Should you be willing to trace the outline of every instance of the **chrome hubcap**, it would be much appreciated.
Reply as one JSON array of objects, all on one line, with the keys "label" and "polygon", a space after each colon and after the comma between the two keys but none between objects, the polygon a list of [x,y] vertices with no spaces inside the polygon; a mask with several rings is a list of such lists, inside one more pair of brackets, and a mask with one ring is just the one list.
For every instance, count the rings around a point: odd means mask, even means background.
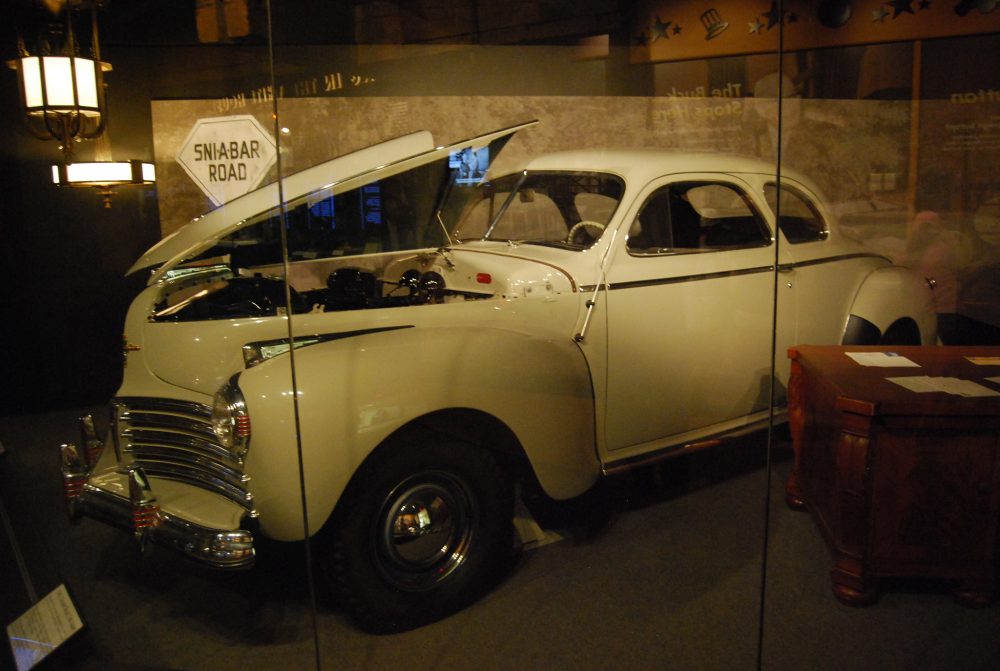
[{"label": "chrome hubcap", "polygon": [[465,484],[452,474],[438,472],[421,474],[408,479],[395,488],[385,500],[378,522],[378,535],[376,541],[376,556],[381,572],[397,587],[408,590],[428,589],[446,578],[465,561],[472,534],[474,520],[477,513]]}]

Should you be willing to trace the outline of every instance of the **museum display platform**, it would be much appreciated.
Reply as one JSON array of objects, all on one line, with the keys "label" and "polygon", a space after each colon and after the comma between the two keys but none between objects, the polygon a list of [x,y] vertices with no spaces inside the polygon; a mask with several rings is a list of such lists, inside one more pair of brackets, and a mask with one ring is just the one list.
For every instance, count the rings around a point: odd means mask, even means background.
[{"label": "museum display platform", "polygon": [[793,508],[808,508],[833,552],[834,564],[831,575],[833,593],[844,603],[863,606],[879,598],[879,577],[893,576],[941,578],[958,582],[955,597],[963,605],[982,606],[993,601],[996,581],[996,549],[1000,487],[1000,461],[997,456],[1000,432],[1000,347],[870,347],[798,346],[789,350],[793,370],[789,388],[789,413],[795,460],[786,488],[786,502]]}]

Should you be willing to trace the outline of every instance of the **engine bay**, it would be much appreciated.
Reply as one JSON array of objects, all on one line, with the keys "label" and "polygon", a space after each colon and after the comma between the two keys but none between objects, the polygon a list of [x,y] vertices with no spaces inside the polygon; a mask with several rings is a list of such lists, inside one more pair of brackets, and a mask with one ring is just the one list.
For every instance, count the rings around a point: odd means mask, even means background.
[{"label": "engine bay", "polygon": [[[289,266],[288,295],[280,267],[271,266],[234,271],[228,266],[220,265],[200,273],[193,273],[168,283],[154,310],[153,321],[192,321],[274,316],[293,314],[413,306],[492,298],[496,294],[484,286],[482,291],[449,286],[443,275],[453,274],[454,265],[442,251],[389,259],[384,264],[340,265],[330,260],[319,262],[298,262]],[[484,273],[475,275],[482,285]]]}]

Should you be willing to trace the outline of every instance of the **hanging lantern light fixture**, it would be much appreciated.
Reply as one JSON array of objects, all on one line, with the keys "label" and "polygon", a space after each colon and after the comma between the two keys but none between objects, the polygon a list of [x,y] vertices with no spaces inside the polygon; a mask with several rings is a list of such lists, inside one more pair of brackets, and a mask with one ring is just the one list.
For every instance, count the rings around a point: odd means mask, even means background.
[{"label": "hanging lantern light fixture", "polygon": [[91,26],[90,59],[81,55],[73,24],[74,7],[65,7],[65,28],[60,45],[53,45],[48,39],[40,39],[34,53],[29,52],[22,38],[18,39],[19,59],[7,62],[9,66],[17,71],[24,122],[30,133],[41,140],[55,139],[59,142],[67,163],[72,159],[74,143],[79,140],[97,138],[104,130],[107,123],[107,111],[103,78],[103,73],[112,70],[110,63],[101,61],[96,16],[96,2],[90,2]]},{"label": "hanging lantern light fixture", "polygon": [[[103,4],[103,0],[41,0],[51,15],[47,30],[40,31],[34,53],[29,52],[22,37],[18,38],[19,59],[7,63],[17,71],[24,122],[29,132],[39,139],[59,141],[63,156],[62,163],[52,166],[52,182],[59,186],[95,188],[102,197],[106,208],[110,207],[113,187],[128,185],[147,185],[155,183],[154,166],[150,163],[137,160],[116,161],[112,159],[110,141],[107,131],[108,115],[103,74],[112,70],[111,64],[101,60],[96,10]],[[75,12],[90,9],[91,35],[88,58],[81,54],[81,46],[76,37],[74,26]],[[74,161],[74,145],[81,140],[96,140],[94,161]],[[65,22],[59,18],[64,12]]]}]

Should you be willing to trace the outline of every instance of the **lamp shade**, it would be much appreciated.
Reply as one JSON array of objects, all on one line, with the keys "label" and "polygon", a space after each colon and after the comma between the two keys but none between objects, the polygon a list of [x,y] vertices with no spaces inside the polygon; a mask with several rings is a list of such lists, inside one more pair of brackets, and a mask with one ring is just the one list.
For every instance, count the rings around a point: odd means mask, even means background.
[{"label": "lamp shade", "polygon": [[22,79],[25,109],[29,115],[41,115],[48,111],[77,111],[85,115],[95,117],[101,115],[98,85],[100,78],[97,70],[103,66],[100,62],[85,58],[61,56],[29,56],[21,59],[19,71]]},{"label": "lamp shade", "polygon": [[135,160],[130,161],[105,161],[81,162],[53,165],[52,170],[53,183],[62,186],[113,186],[135,184],[150,184],[155,182],[155,170],[153,164]]}]

